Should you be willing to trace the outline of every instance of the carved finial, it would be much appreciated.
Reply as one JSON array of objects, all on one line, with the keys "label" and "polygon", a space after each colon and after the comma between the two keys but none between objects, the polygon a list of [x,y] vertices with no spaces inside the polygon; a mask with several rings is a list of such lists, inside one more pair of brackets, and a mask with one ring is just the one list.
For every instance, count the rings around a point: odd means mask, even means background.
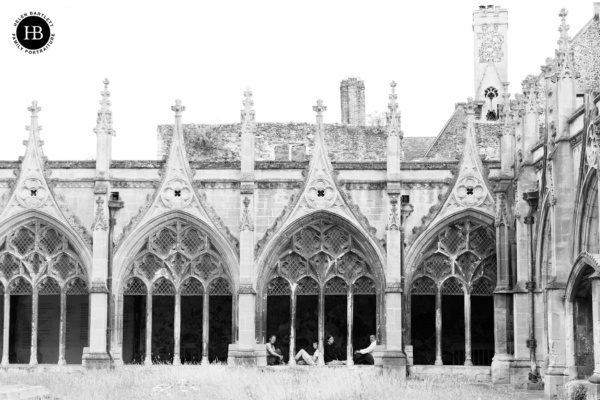
[{"label": "carved finial", "polygon": [[559,48],[556,52],[556,59],[557,69],[556,73],[558,78],[576,78],[580,75],[574,70],[572,59],[573,59],[573,51],[570,47],[571,40],[569,39],[568,32],[570,27],[566,23],[566,17],[568,13],[564,8],[560,11],[559,16],[561,19],[561,24],[558,29],[560,33],[560,37],[557,43],[559,44]]},{"label": "carved finial", "polygon": [[388,104],[388,108],[391,114],[394,115],[398,109],[398,105],[396,101],[398,96],[395,92],[395,88],[397,85],[395,81],[392,81],[390,84],[392,93],[389,95],[390,103]]},{"label": "carved finial", "polygon": [[181,105],[181,101],[180,99],[176,99],[175,104],[174,106],[171,106],[171,110],[175,112],[176,119],[177,117],[181,117],[183,111],[185,111],[185,106]]},{"label": "carved finial", "polygon": [[101,132],[112,135],[115,135],[115,132],[112,126],[112,113],[110,109],[111,104],[110,99],[110,93],[108,90],[109,81],[106,77],[103,81],[104,89],[101,93],[102,98],[100,102],[101,107],[97,115],[97,125],[94,131],[97,134]]},{"label": "carved finial", "polygon": [[37,118],[38,115],[36,114],[41,111],[41,107],[38,106],[38,102],[34,100],[33,102],[32,100],[32,105],[27,108],[31,113],[32,114],[31,117],[33,118]]},{"label": "carved finial", "polygon": [[395,91],[395,88],[397,85],[395,81],[390,82],[391,89],[391,93],[389,96],[390,102],[388,105],[388,113],[387,111],[386,116],[388,127],[388,135],[403,135],[400,131],[400,115],[398,112],[397,95]]},{"label": "carved finial", "polygon": [[323,112],[327,110],[327,107],[323,105],[323,101],[322,99],[318,99],[317,101],[317,105],[315,106],[313,106],[313,112],[314,110],[317,114],[317,118],[322,118],[323,114]]},{"label": "carved finial", "polygon": [[31,113],[31,118],[30,125],[26,126],[26,130],[30,130],[30,140],[31,138],[31,133],[33,133],[34,138],[37,138],[37,132],[39,132],[42,128],[42,127],[38,125],[37,118],[38,120],[38,114],[42,109],[43,108],[39,107],[37,101],[33,100],[31,105],[27,108]]},{"label": "carved finial", "polygon": [[255,113],[252,107],[254,103],[252,99],[253,92],[248,88],[244,93],[245,99],[243,102],[244,108],[241,112],[241,122],[250,125],[254,124],[255,117]]}]

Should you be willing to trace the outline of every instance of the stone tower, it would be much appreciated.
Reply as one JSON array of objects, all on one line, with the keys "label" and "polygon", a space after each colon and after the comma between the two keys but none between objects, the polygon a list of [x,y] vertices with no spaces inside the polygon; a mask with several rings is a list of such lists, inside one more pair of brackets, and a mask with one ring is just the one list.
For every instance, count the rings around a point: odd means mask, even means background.
[{"label": "stone tower", "polygon": [[364,82],[358,78],[347,78],[341,82],[340,87],[341,101],[342,123],[355,126],[365,126],[365,89]]},{"label": "stone tower", "polygon": [[482,103],[481,120],[495,120],[499,118],[498,105],[502,104],[504,89],[503,83],[507,81],[507,39],[508,17],[507,10],[494,5],[485,6],[481,5],[473,14],[474,54],[475,102]]}]

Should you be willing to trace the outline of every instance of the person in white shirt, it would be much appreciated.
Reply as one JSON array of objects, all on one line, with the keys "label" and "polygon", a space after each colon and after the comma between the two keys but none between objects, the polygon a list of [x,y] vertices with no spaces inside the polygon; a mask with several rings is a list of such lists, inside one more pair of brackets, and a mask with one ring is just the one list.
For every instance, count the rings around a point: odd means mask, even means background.
[{"label": "person in white shirt", "polygon": [[[316,365],[319,357],[318,342],[314,341],[316,342],[313,342],[313,347],[315,350],[312,356],[305,350],[303,349],[300,350],[295,357],[296,361],[299,361],[299,365],[301,363],[312,366]],[[303,359],[300,361],[298,360]]]},{"label": "person in white shirt", "polygon": [[374,365],[374,360],[372,354],[377,344],[375,335],[370,335],[369,340],[370,338],[370,344],[367,348],[355,351],[353,358],[355,365]]}]

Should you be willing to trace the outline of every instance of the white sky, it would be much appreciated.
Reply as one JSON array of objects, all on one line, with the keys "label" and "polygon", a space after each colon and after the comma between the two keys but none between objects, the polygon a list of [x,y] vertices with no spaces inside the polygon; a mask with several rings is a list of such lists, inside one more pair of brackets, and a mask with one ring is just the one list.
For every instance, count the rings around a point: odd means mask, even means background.
[{"label": "white sky", "polygon": [[[367,113],[386,110],[391,80],[396,80],[404,134],[408,136],[436,136],[452,113],[455,104],[473,95],[473,52],[472,13],[483,1],[312,1],[182,1],[158,2],[110,1],[1,1],[0,6],[0,71],[3,78],[0,113],[4,134],[0,146],[0,160],[14,160],[25,153],[21,142],[27,138],[28,106],[35,98],[43,109],[40,115],[45,154],[55,160],[95,158],[95,124],[103,78],[109,77],[116,137],[113,142],[113,159],[156,159],[156,125],[174,121],[170,107],[178,97],[188,109],[183,116],[184,123],[238,123],[245,88],[253,90],[257,122],[315,122],[312,107],[320,97],[328,107],[324,122],[340,122],[339,82],[349,75],[365,80]],[[509,10],[508,48],[510,92],[516,94],[525,75],[539,72],[547,57],[553,56],[557,45],[560,8],[567,7],[571,37],[593,16],[593,1],[541,1],[505,0],[497,4]],[[47,52],[35,56],[21,52],[12,44],[13,22],[23,12],[40,11],[52,18],[56,39]]]}]

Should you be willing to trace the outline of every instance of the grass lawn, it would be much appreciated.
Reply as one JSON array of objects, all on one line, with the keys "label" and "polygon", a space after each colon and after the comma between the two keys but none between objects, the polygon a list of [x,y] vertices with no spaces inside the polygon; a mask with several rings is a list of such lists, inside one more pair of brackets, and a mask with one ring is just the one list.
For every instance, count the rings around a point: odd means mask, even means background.
[{"label": "grass lawn", "polygon": [[44,371],[38,368],[30,370],[9,369],[0,371],[0,384],[16,384],[43,385],[51,391],[51,399],[171,399],[246,399],[253,400],[272,399],[276,400],[353,399],[408,399],[412,400],[431,399],[456,400],[468,399],[481,400],[520,399],[522,395],[505,386],[470,385],[455,379],[424,380],[412,379],[402,382],[392,378],[385,378],[370,368],[350,369],[345,368],[303,367],[260,370],[249,367],[229,367],[222,365],[204,366],[164,366],[120,368],[112,371],[91,371],[76,369],[66,369],[62,371]]}]

